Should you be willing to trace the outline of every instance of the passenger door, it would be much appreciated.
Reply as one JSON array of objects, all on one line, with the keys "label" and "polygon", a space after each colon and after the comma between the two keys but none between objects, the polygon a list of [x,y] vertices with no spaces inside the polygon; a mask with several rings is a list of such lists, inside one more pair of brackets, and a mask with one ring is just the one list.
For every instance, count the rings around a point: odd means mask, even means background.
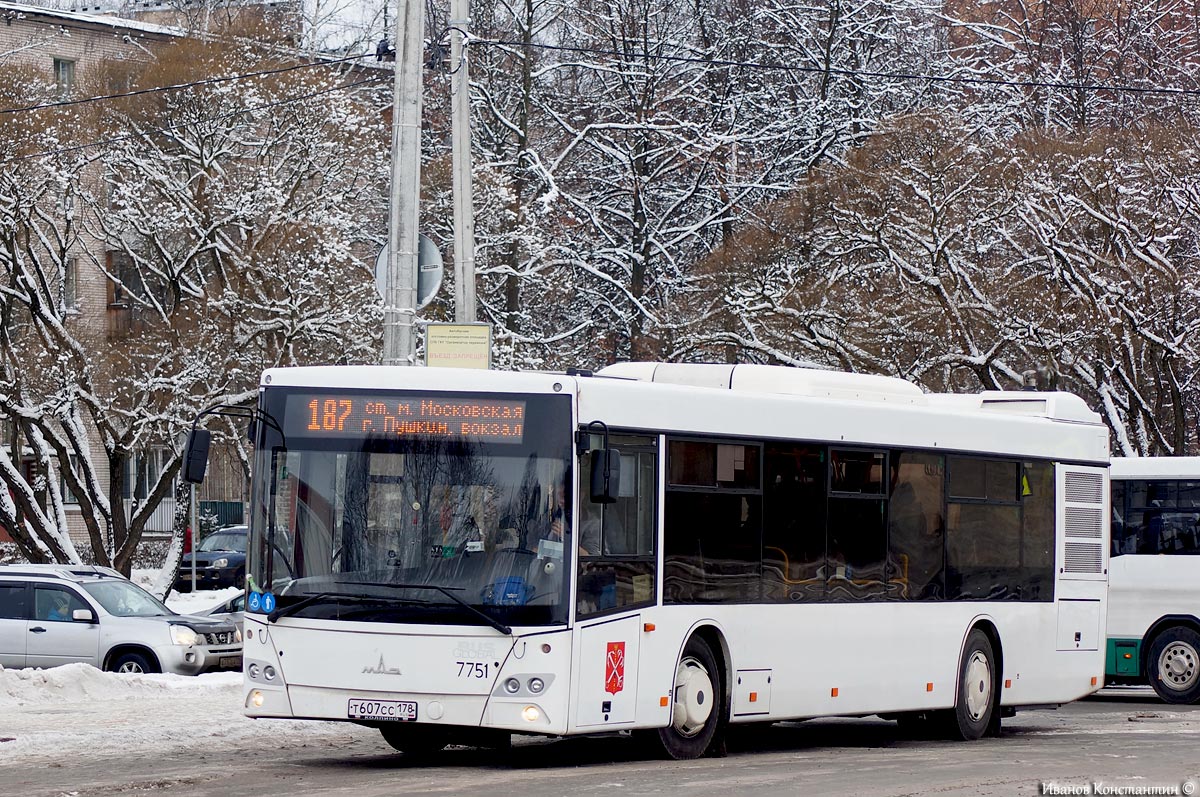
[{"label": "passenger door", "polygon": [[50,667],[76,662],[98,666],[99,624],[71,620],[71,613],[79,608],[95,613],[90,605],[72,590],[63,587],[34,584],[33,618],[29,623],[27,639],[26,667]]},{"label": "passenger door", "polygon": [[29,590],[25,582],[0,582],[0,666],[7,668],[22,668],[26,666],[26,651],[28,631]]}]

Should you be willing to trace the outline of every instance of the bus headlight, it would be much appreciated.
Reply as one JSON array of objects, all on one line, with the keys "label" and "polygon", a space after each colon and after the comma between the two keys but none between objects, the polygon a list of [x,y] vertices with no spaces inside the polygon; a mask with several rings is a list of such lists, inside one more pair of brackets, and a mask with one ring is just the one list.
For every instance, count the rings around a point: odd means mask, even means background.
[{"label": "bus headlight", "polygon": [[545,683],[542,678],[534,677],[529,680],[527,685],[530,692],[534,694],[539,694],[545,689]]},{"label": "bus headlight", "polygon": [[536,722],[540,719],[540,710],[535,706],[526,706],[522,711],[522,718],[526,721],[531,723]]},{"label": "bus headlight", "polygon": [[276,676],[276,671],[274,667],[270,665],[266,665],[263,670],[263,675],[268,681],[273,680]]},{"label": "bus headlight", "polygon": [[264,703],[264,694],[258,690],[251,691],[250,700],[251,705],[256,708],[261,708]]},{"label": "bus headlight", "polygon": [[516,694],[520,689],[520,682],[515,678],[509,677],[504,683],[504,690],[510,694]]},{"label": "bus headlight", "polygon": [[252,679],[257,679],[260,674],[260,666],[256,663],[250,663],[247,668],[247,672]]}]

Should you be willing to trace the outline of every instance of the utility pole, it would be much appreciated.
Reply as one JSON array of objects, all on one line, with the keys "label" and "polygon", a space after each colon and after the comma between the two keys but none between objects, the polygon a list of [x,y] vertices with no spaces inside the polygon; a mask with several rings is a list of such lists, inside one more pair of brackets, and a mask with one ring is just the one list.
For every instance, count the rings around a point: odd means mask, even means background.
[{"label": "utility pole", "polygon": [[452,153],[454,212],[453,216],[454,234],[456,299],[455,304],[455,321],[460,322],[476,322],[476,298],[474,264],[474,247],[473,190],[470,145],[470,126],[468,61],[465,57],[464,41],[469,27],[469,0],[451,0],[450,27],[451,41]]},{"label": "utility pole", "polygon": [[396,22],[396,48],[393,119],[392,173],[389,212],[389,249],[385,297],[383,363],[387,365],[415,365],[414,323],[416,300],[416,278],[418,262],[418,238],[421,144],[421,107],[424,25],[422,0],[398,0],[399,5]]}]

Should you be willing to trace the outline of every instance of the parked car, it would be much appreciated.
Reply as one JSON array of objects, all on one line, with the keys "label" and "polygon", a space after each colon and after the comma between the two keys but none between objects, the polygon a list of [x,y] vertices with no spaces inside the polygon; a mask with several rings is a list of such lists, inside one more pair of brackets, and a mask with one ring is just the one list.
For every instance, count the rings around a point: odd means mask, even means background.
[{"label": "parked car", "polygon": [[223,528],[203,539],[195,551],[184,555],[173,589],[180,592],[190,592],[193,588],[192,579],[192,560],[195,556],[195,589],[215,589],[233,586],[244,587],[248,528],[242,525]]},{"label": "parked car", "polygon": [[204,617],[232,622],[239,631],[243,631],[243,620],[246,598],[245,593],[240,593],[235,596],[201,613]]},{"label": "parked car", "polygon": [[219,670],[240,670],[242,665],[242,632],[229,620],[177,614],[149,593],[110,568],[90,566],[52,565],[0,565],[0,664],[7,668],[48,667],[80,661],[108,671],[128,673],[166,672],[190,675]]}]

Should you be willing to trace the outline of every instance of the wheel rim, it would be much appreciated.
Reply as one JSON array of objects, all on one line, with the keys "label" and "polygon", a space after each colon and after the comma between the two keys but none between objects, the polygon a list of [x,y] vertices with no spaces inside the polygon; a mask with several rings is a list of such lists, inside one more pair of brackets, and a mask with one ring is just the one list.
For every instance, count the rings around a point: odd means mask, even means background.
[{"label": "wheel rim", "polygon": [[120,665],[117,670],[118,673],[125,673],[140,674],[145,673],[143,669],[138,663],[131,661],[127,661]]},{"label": "wheel rim", "polygon": [[1199,674],[1197,650],[1190,644],[1173,639],[1160,654],[1158,662],[1158,671],[1160,680],[1166,687],[1178,691],[1184,691],[1191,688],[1196,682]]},{"label": "wheel rim", "polygon": [[700,733],[712,712],[713,704],[713,685],[709,672],[700,661],[693,657],[687,657],[681,661],[677,669],[672,727],[680,735],[687,738],[695,736]]},{"label": "wheel rim", "polygon": [[986,656],[980,651],[974,651],[967,664],[964,680],[966,692],[966,703],[969,714],[973,720],[980,720],[987,711],[991,701],[992,681],[990,664]]}]

